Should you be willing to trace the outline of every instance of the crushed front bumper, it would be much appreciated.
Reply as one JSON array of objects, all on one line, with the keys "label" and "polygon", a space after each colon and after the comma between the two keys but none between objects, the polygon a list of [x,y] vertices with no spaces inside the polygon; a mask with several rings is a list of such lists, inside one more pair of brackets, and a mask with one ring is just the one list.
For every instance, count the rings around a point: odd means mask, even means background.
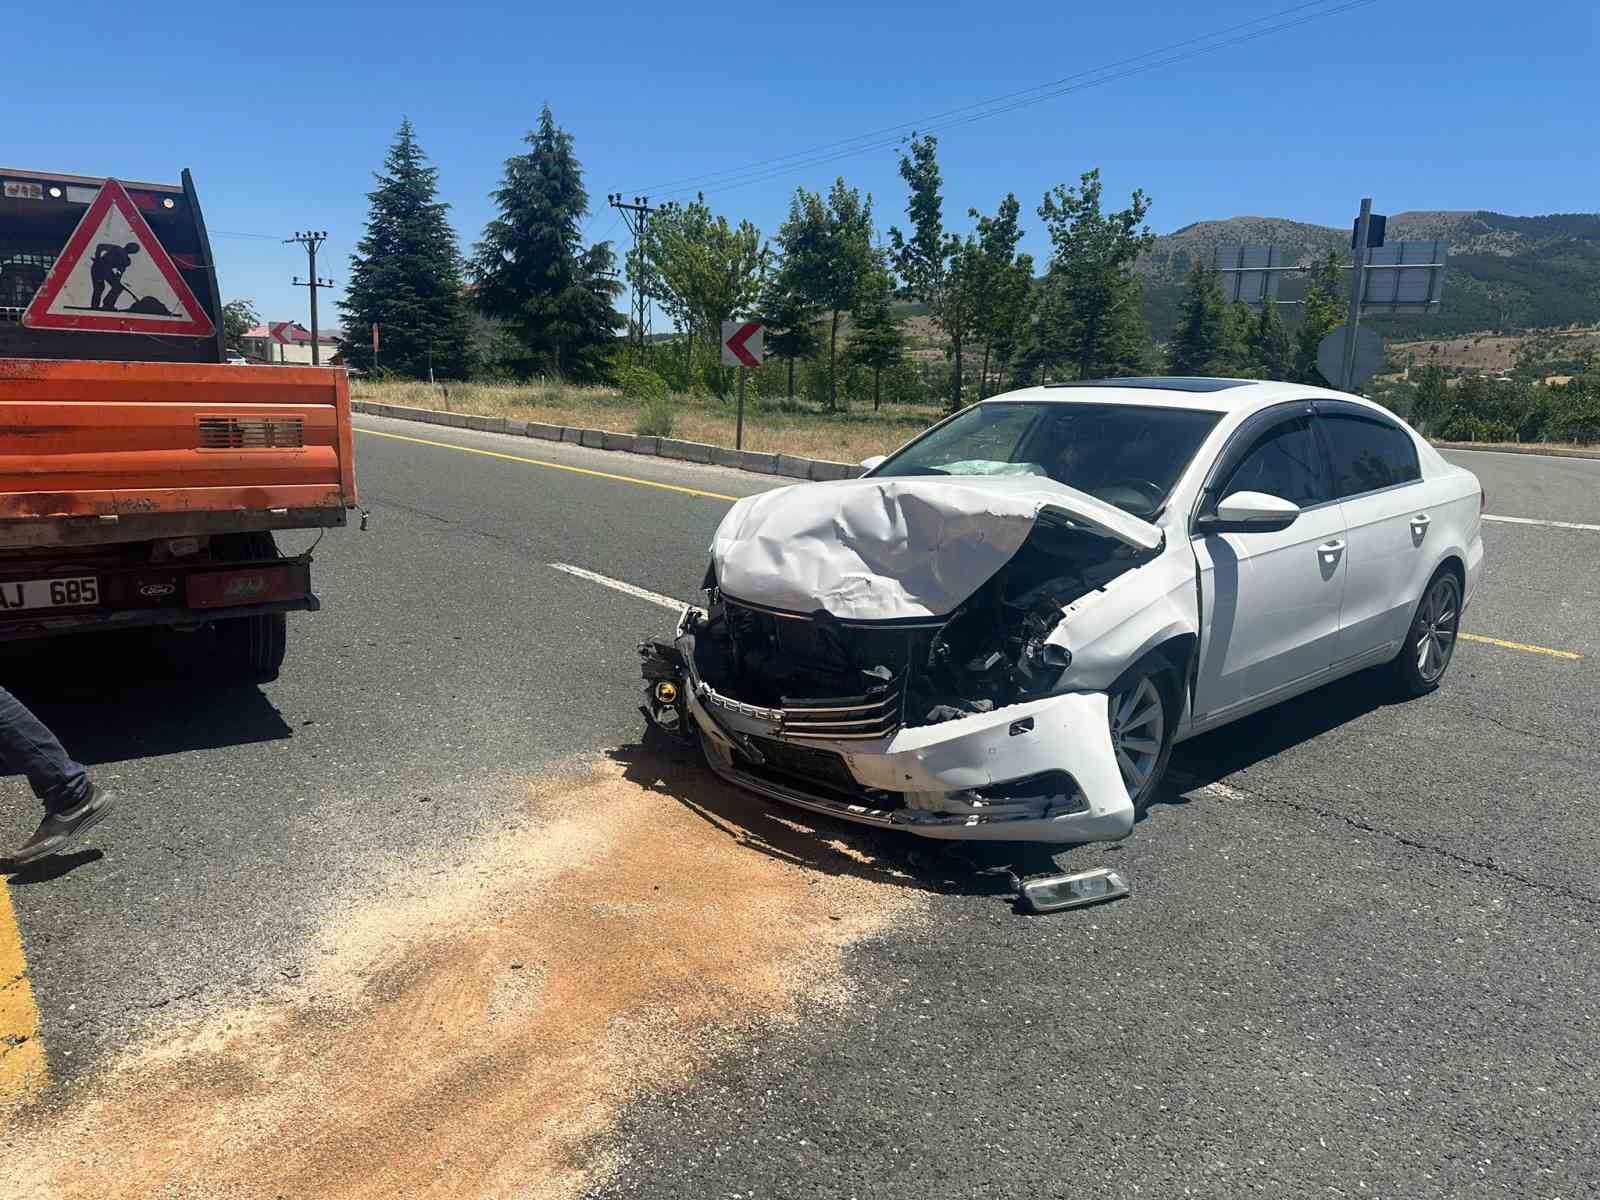
[{"label": "crushed front bumper", "polygon": [[[1111,746],[1105,693],[1067,693],[930,725],[898,728],[887,737],[849,740],[795,735],[785,729],[784,713],[723,696],[698,676],[694,666],[694,640],[681,622],[672,646],[651,642],[640,648],[646,662],[645,715],[679,737],[697,732],[712,770],[731,783],[771,799],[857,823],[944,839],[1033,841],[1071,844],[1123,838],[1131,831],[1135,815]],[[669,694],[673,701],[664,707],[658,697]]]}]

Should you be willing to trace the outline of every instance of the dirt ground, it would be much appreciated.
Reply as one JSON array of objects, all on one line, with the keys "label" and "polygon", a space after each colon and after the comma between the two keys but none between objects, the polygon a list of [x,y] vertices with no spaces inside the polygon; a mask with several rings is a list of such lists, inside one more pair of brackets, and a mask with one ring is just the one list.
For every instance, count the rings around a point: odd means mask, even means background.
[{"label": "dirt ground", "polygon": [[1472,334],[1453,338],[1391,343],[1388,349],[1390,361],[1403,367],[1409,360],[1413,368],[1434,364],[1447,367],[1498,375],[1511,370],[1524,346],[1538,338],[1545,338],[1568,348],[1571,356],[1576,357],[1600,349],[1600,329],[1542,331],[1537,334],[1506,335]]},{"label": "dirt ground", "polygon": [[514,830],[484,839],[450,867],[416,862],[363,890],[363,904],[330,917],[299,981],[270,1000],[181,1022],[109,1066],[59,1107],[0,1113],[5,1196],[44,1200],[218,1197],[341,1200],[414,1197],[562,1200],[596,1184],[613,1166],[606,1135],[621,1108],[644,1091],[680,1087],[716,1055],[735,1053],[753,1029],[799,1019],[835,1019],[853,1003],[845,956],[851,944],[916,916],[921,892],[895,870],[718,784],[701,767],[635,752],[623,752],[538,783],[521,783],[523,819]]}]

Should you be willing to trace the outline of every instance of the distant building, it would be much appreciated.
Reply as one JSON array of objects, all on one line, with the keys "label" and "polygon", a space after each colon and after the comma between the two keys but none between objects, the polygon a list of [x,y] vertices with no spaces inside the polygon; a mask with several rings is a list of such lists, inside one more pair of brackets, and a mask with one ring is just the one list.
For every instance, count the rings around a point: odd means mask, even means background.
[{"label": "distant building", "polygon": [[[311,364],[312,334],[297,322],[292,324],[288,333],[289,342],[281,343],[273,338],[267,325],[258,325],[247,331],[241,339],[242,352],[251,360],[275,364]],[[337,331],[319,330],[318,340],[321,364],[326,365],[332,364],[338,352],[337,340],[339,335]]]}]

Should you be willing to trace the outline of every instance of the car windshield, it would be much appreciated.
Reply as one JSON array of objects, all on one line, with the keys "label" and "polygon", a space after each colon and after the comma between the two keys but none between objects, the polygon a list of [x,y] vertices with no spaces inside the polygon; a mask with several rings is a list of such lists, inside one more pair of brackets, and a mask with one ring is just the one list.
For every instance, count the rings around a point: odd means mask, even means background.
[{"label": "car windshield", "polygon": [[871,472],[873,477],[932,476],[1042,476],[1084,491],[1143,519],[1155,515],[1165,503],[1168,494],[1220,416],[1216,413],[1163,407],[1069,402],[989,401],[971,408],[904,448]]}]

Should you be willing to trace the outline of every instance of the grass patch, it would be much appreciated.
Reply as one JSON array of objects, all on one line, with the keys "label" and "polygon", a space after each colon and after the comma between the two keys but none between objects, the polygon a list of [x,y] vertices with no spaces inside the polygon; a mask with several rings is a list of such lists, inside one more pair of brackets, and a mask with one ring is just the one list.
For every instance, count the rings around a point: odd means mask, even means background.
[{"label": "grass patch", "polygon": [[[354,380],[350,391],[356,400],[427,408],[632,433],[641,422],[641,402],[611,389],[540,383],[523,385],[462,383],[448,385],[448,403],[443,387],[420,382],[378,382]],[[930,426],[942,413],[934,406],[886,406],[879,412],[826,413],[799,401],[750,397],[745,403],[744,449],[847,462],[889,452]],[[677,394],[669,397],[672,437],[728,447],[734,446],[736,402]]]}]

